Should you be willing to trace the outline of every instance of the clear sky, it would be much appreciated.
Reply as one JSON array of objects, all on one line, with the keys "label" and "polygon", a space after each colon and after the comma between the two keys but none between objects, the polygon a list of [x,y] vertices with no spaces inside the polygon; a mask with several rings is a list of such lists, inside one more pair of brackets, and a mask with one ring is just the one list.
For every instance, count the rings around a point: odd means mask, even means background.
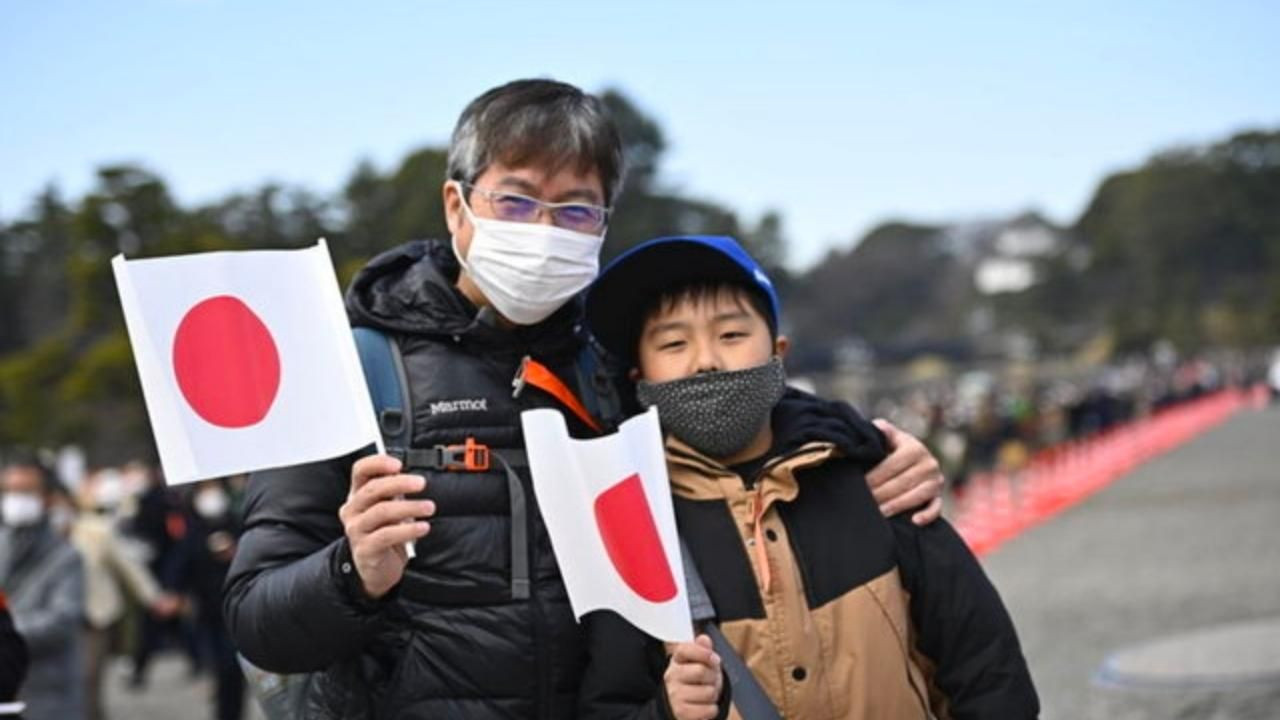
[{"label": "clear sky", "polygon": [[182,202],[207,201],[275,179],[328,194],[338,189],[361,157],[387,168],[421,144],[443,144],[465,102],[489,87],[520,76],[553,76],[593,90],[616,86],[661,122],[670,142],[665,177],[674,187],[739,209],[750,222],[768,207],[782,212],[795,266],[811,265],[833,246],[846,247],[877,222],[894,217],[930,221],[1000,216],[1036,207],[1058,222],[1073,222],[1106,172],[1138,164],[1153,151],[1175,144],[1215,140],[1244,128],[1280,128],[1280,2],[1004,2],[905,0],[874,2],[440,2],[367,2],[211,0],[5,0],[0,3],[0,219],[12,220],[50,180],[72,197],[88,188],[97,165],[138,161],[162,175]]}]

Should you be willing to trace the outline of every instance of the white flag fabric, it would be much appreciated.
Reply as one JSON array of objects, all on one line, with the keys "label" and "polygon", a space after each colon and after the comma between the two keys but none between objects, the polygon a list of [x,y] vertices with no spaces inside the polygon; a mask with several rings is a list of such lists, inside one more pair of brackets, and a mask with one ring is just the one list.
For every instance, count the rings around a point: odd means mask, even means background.
[{"label": "white flag fabric", "polygon": [[560,411],[549,409],[523,411],[521,419],[535,492],[576,617],[601,608],[615,611],[654,638],[669,641],[690,641],[694,636],[656,408],[623,423],[614,435],[586,440],[571,439]]},{"label": "white flag fabric", "polygon": [[336,457],[375,442],[380,436],[327,248],[323,240],[303,250],[216,252],[138,260],[112,259],[113,269],[153,431],[167,481],[173,484]]}]

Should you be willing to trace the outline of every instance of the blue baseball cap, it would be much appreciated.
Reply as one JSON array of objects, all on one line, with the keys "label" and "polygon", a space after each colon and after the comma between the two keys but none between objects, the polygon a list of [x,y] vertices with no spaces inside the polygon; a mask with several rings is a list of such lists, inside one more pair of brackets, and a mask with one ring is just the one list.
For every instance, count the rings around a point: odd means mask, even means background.
[{"label": "blue baseball cap", "polygon": [[726,282],[759,294],[768,309],[766,320],[776,335],[781,308],[772,281],[757,262],[733,238],[726,236],[690,235],[658,238],[629,249],[606,266],[587,292],[585,307],[586,323],[594,336],[612,355],[626,359],[633,357],[642,319],[640,315],[656,296],[675,288],[699,282]]}]

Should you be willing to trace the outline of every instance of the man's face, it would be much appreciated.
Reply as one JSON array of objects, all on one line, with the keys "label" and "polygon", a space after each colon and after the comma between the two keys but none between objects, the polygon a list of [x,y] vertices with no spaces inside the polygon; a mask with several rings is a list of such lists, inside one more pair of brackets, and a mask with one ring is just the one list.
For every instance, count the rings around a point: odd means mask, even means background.
[{"label": "man's face", "polygon": [[35,467],[20,465],[15,465],[0,469],[0,525],[19,527],[33,525],[43,516],[48,505],[40,471]]},{"label": "man's face", "polygon": [[[553,172],[537,167],[511,167],[494,162],[470,184],[481,191],[514,193],[551,203],[583,203],[600,206],[607,204],[602,182],[597,171],[592,169],[583,174],[574,167],[563,168]],[[462,208],[463,198],[458,183],[446,182],[443,188],[443,197],[448,227],[457,242],[458,252],[465,258],[469,252],[474,230]],[[496,210],[486,192],[471,192],[468,202],[473,214],[481,218],[497,218]],[[536,219],[537,223],[552,224],[551,213],[543,211]]]},{"label": "man's face", "polygon": [[32,467],[17,465],[7,467],[0,471],[0,489],[7,494],[28,494],[43,497],[43,489],[39,470]]},{"label": "man's face", "polygon": [[763,365],[775,354],[784,354],[788,343],[784,336],[772,341],[768,323],[739,290],[725,288],[713,294],[681,299],[669,308],[662,308],[644,322],[640,335],[638,351],[638,378],[651,382],[667,382],[703,372],[741,370]]}]

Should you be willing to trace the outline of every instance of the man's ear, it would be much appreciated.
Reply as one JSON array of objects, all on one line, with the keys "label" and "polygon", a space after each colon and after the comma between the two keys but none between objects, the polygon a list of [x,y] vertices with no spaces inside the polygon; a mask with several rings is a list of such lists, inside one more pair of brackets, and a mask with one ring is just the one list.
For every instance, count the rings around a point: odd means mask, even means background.
[{"label": "man's ear", "polygon": [[442,187],[442,198],[447,228],[452,235],[456,236],[464,220],[462,208],[462,199],[460,186],[457,182],[450,180],[445,182]]},{"label": "man's ear", "polygon": [[784,359],[790,347],[790,342],[788,337],[784,335],[779,335],[775,341],[775,355]]}]

